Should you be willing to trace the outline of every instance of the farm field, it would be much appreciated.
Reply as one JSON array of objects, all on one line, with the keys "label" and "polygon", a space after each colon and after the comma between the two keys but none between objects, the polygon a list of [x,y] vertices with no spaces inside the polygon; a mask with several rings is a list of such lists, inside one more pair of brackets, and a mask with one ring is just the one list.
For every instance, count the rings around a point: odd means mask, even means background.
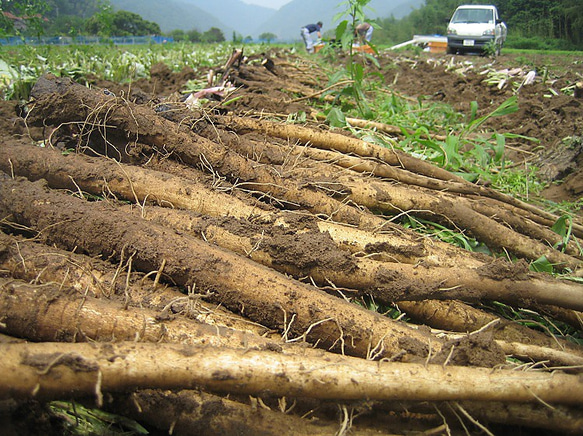
[{"label": "farm field", "polygon": [[[583,300],[583,200],[583,99],[575,96],[576,83],[583,81],[583,61],[572,54],[505,53],[498,58],[381,51],[375,61],[357,59],[368,73],[365,93],[375,120],[362,120],[353,104],[350,80],[340,74],[348,57],[324,52],[310,58],[289,48],[249,47],[240,55],[229,45],[207,55],[182,47],[177,52],[147,50],[145,58],[116,48],[102,57],[89,55],[51,65],[47,52],[35,53],[42,66],[27,65],[27,80],[2,82],[7,100],[0,102],[0,322],[2,358],[0,373],[1,416],[12,434],[87,434],[99,427],[136,434],[439,434],[576,434],[582,431]],[[3,59],[16,71],[17,54],[6,51]],[[115,57],[126,63],[116,71]]]}]

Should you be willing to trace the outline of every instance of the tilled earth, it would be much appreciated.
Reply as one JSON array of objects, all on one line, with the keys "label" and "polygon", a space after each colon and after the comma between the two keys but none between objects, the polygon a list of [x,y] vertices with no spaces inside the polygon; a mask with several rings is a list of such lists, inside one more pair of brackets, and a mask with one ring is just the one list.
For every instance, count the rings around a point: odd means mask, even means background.
[{"label": "tilled earth", "polygon": [[[583,150],[581,140],[583,129],[583,100],[573,98],[572,88],[583,77],[583,63],[580,58],[557,55],[522,55],[513,53],[500,56],[495,61],[479,56],[452,57],[448,55],[425,54],[414,61],[408,57],[392,56],[382,63],[385,77],[392,88],[407,96],[422,97],[447,103],[462,113],[468,114],[471,100],[478,103],[480,116],[486,115],[512,96],[517,94],[519,111],[507,116],[491,119],[488,124],[497,131],[527,136],[539,141],[517,140],[507,144],[514,148],[507,150],[507,156],[518,164],[526,162],[539,168],[544,178],[551,186],[543,192],[543,196],[553,201],[577,201],[583,195]],[[508,71],[508,81],[500,90],[496,84],[490,85],[485,82],[489,71],[503,72]],[[533,85],[520,85],[529,71],[536,71],[537,75]],[[560,91],[570,88],[567,93]]]}]

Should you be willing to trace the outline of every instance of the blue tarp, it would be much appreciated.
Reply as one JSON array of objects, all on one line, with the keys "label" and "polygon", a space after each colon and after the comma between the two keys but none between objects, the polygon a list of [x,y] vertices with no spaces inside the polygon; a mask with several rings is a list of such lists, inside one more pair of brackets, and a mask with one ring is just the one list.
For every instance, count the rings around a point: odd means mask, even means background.
[{"label": "blue tarp", "polygon": [[27,37],[23,38],[19,37],[0,38],[0,45],[71,45],[108,44],[120,45],[141,44],[148,44],[152,43],[159,44],[173,42],[173,38],[164,36],[138,36],[116,37],[105,38],[88,36],[69,37],[63,36],[57,36],[55,37],[42,37],[38,38],[32,37]]}]

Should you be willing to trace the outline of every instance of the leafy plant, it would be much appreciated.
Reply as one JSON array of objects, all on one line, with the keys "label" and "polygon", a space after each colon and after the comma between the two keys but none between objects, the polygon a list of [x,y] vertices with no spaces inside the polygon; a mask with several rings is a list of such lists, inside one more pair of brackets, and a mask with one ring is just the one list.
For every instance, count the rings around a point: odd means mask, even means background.
[{"label": "leafy plant", "polygon": [[482,117],[477,117],[477,104],[472,102],[471,107],[470,122],[465,125],[461,124],[453,131],[458,133],[450,133],[442,140],[434,139],[431,135],[429,129],[425,127],[419,127],[414,132],[404,131],[405,139],[400,145],[405,149],[421,146],[425,158],[450,171],[472,182],[479,180],[492,182],[494,173],[502,170],[504,165],[504,151],[506,138],[504,134],[494,133],[489,137],[485,137],[475,134],[476,130],[492,117],[503,116],[515,112],[518,108],[515,97],[511,97],[492,112]]},{"label": "leafy plant", "polygon": [[567,245],[572,240],[578,248],[581,256],[583,256],[583,249],[579,243],[577,239],[573,238],[573,217],[568,214],[564,214],[556,221],[552,227],[552,230],[556,233],[562,237],[562,241],[556,244],[554,248],[564,251]]},{"label": "leafy plant", "polygon": [[574,328],[565,323],[556,320],[552,320],[546,316],[530,309],[516,308],[506,304],[494,301],[490,303],[481,305],[483,309],[488,309],[507,319],[512,320],[518,323],[533,329],[545,332],[551,336],[558,336],[577,344],[583,344],[583,338],[581,335],[581,331]]},{"label": "leafy plant", "polygon": [[419,233],[431,236],[437,239],[470,251],[488,254],[492,254],[487,246],[468,236],[461,232],[452,230],[442,225],[422,218],[405,215],[400,221],[403,226],[414,230]]},{"label": "leafy plant", "polygon": [[[580,255],[583,255],[583,248],[577,239],[573,237],[572,233],[573,229],[573,217],[567,213],[558,218],[551,228],[553,231],[561,237],[561,241],[555,244],[553,248],[564,252],[569,242],[573,241],[576,246],[578,247]],[[544,255],[530,264],[530,270],[538,272],[544,272],[552,274],[556,274],[555,266]],[[583,283],[583,279],[570,276],[568,273],[561,276],[562,278]]]},{"label": "leafy plant", "polygon": [[355,37],[354,30],[358,22],[363,22],[365,19],[365,8],[371,0],[348,0],[338,4],[345,9],[334,17],[334,22],[344,17],[347,17],[336,26],[336,40],[340,42],[341,49],[348,54],[345,70],[337,73],[330,78],[331,85],[339,83],[343,79],[347,83],[337,92],[339,96],[348,96],[353,98],[359,115],[365,118],[372,118],[372,113],[364,91],[365,65],[366,60],[377,63],[376,59],[371,55],[364,53],[358,59],[354,49]]},{"label": "leafy plant", "polygon": [[483,55],[491,57],[495,57],[497,53],[497,47],[494,41],[489,41],[483,48]]},{"label": "leafy plant", "polygon": [[532,271],[537,272],[543,272],[551,274],[555,273],[554,272],[554,266],[544,255],[534,261],[529,265],[529,269]]},{"label": "leafy plant", "polygon": [[410,321],[410,318],[396,306],[392,306],[384,305],[377,303],[372,295],[367,295],[358,299],[352,300],[354,303],[362,306],[369,310],[379,313],[392,319],[399,320],[406,322]]}]

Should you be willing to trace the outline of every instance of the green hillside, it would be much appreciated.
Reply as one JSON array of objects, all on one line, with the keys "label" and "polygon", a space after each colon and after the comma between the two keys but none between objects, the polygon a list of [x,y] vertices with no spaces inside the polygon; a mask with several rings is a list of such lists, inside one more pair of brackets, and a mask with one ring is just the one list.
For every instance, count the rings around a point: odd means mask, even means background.
[{"label": "green hillside", "polygon": [[[332,21],[335,15],[344,10],[345,6],[338,0],[320,0],[316,2],[312,0],[294,0],[284,6],[268,21],[260,25],[255,33],[270,32],[276,34],[281,39],[288,40],[299,39],[300,28],[305,25],[311,23],[321,20],[324,24],[324,31],[334,28],[337,25]],[[414,7],[418,7],[423,4],[423,0],[372,0],[366,10],[369,17],[373,18],[394,16],[399,19],[412,11]]]},{"label": "green hillside", "polygon": [[226,35],[230,35],[233,29],[221,22],[218,18],[194,5],[183,0],[166,0],[162,2],[158,0],[112,0],[111,3],[116,9],[125,10],[139,14],[146,20],[153,21],[159,24],[161,29],[165,33],[175,29],[190,30],[194,29],[203,32],[213,27],[220,28]]}]

